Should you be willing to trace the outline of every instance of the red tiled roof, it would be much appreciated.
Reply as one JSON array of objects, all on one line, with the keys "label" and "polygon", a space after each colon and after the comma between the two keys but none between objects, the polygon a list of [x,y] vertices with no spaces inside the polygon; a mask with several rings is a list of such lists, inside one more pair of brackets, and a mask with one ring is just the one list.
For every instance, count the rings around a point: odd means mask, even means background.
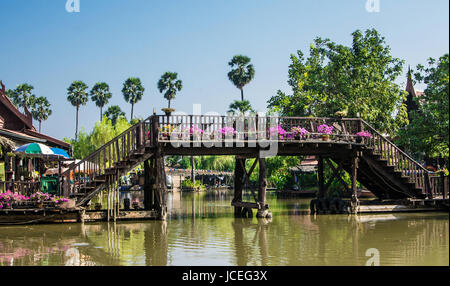
[{"label": "red tiled roof", "polygon": [[23,132],[26,134],[31,135],[38,138],[44,139],[54,144],[60,145],[61,146],[67,149],[69,149],[71,145],[70,144],[60,140],[54,138],[44,134],[31,130],[24,130]]}]

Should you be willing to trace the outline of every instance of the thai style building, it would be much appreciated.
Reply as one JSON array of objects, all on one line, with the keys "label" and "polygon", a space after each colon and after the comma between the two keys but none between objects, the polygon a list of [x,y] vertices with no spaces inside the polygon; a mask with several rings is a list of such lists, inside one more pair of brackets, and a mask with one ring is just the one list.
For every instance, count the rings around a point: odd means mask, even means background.
[{"label": "thai style building", "polygon": [[71,149],[71,145],[65,142],[44,134],[37,132],[34,126],[31,113],[25,107],[23,113],[17,108],[6,94],[6,89],[4,84],[0,80],[0,182],[22,181],[26,181],[31,178],[18,173],[18,166],[25,167],[29,172],[31,168],[32,160],[23,160],[23,158],[17,158],[13,152],[19,146],[29,143],[41,143],[51,147],[56,147],[68,151]]}]

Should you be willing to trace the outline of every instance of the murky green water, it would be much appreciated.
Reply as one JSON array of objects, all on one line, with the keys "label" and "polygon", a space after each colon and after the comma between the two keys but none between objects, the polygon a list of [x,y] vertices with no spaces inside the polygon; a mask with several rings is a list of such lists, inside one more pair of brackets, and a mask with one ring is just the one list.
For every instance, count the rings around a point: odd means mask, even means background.
[{"label": "murky green water", "polygon": [[230,193],[186,194],[174,193],[169,196],[170,219],[166,222],[152,221],[111,223],[17,226],[0,226],[0,265],[256,265],[364,265],[369,258],[366,254],[367,249],[377,249],[381,265],[449,265],[449,214],[443,213],[389,214],[352,216],[342,215],[328,215],[310,216],[303,213],[309,207],[309,199],[278,199],[272,195],[268,195],[268,201],[274,216],[272,220],[244,219],[233,219]]}]

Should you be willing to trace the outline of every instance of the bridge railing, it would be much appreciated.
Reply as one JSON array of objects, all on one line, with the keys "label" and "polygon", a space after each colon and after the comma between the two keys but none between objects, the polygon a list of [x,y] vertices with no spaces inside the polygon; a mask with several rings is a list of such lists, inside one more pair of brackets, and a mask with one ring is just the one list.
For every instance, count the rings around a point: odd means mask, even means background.
[{"label": "bridge railing", "polygon": [[213,141],[229,139],[230,134],[233,139],[238,140],[249,141],[259,139],[283,141],[294,141],[321,140],[323,134],[319,132],[319,126],[326,124],[328,126],[332,127],[333,131],[330,135],[331,140],[353,142],[357,141],[356,133],[361,131],[361,123],[359,119],[314,118],[310,117],[272,117],[250,116],[224,116],[202,115],[172,115],[170,116],[158,115],[157,120],[159,128],[158,142],[167,142],[179,140],[184,141]]},{"label": "bridge railing", "polygon": [[108,142],[85,158],[77,162],[72,163],[62,174],[64,180],[63,184],[65,189],[70,188],[72,189],[71,193],[86,193],[90,183],[102,176],[110,173],[115,172],[114,168],[128,159],[133,153],[149,144],[149,140],[152,138],[151,125],[152,119],[150,117],[145,120],[137,123],[119,135]]},{"label": "bridge railing", "polygon": [[430,173],[427,169],[420,164],[377,131],[369,124],[363,120],[361,120],[363,129],[369,131],[372,135],[372,137],[368,139],[368,147],[372,147],[375,153],[376,154],[380,155],[382,159],[386,161],[388,165],[394,167],[394,170],[401,172],[404,177],[408,179],[409,182],[415,183],[416,188],[420,188],[430,197],[432,197],[429,177]]}]

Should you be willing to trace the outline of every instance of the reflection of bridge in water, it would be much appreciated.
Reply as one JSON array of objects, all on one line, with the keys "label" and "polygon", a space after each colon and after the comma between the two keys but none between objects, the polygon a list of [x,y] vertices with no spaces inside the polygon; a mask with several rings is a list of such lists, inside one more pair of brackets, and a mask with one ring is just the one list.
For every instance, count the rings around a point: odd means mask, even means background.
[{"label": "reflection of bridge in water", "polygon": [[[182,219],[166,221],[153,221],[130,223],[111,223],[64,225],[44,225],[37,228],[29,228],[24,235],[22,227],[12,227],[4,228],[0,237],[0,265],[145,265],[149,266],[170,265],[205,265],[205,260],[211,265],[237,265],[241,266],[276,265],[364,265],[367,259],[365,253],[368,248],[377,248],[381,256],[381,265],[417,265],[448,264],[448,251],[449,229],[448,215],[416,216],[410,214],[391,215],[331,216],[283,216],[282,220],[273,223],[268,219],[255,220],[242,218],[210,220]],[[444,244],[447,245],[447,262],[441,254],[438,261],[433,260],[436,251],[441,251]],[[77,253],[69,258],[68,253]]]},{"label": "reflection of bridge in water", "polygon": [[[161,220],[167,216],[167,189],[165,177],[164,155],[236,155],[234,177],[234,197],[232,201],[236,216],[251,213],[251,209],[256,209],[258,218],[269,216],[266,200],[266,167],[265,158],[272,155],[287,156],[316,155],[319,161],[319,197],[324,197],[334,179],[340,179],[339,174],[343,170],[351,174],[352,184],[349,191],[353,193],[352,202],[353,211],[357,211],[358,202],[356,185],[358,180],[362,184],[380,199],[427,198],[438,198],[447,195],[430,182],[429,172],[405,153],[361,119],[272,117],[214,116],[176,115],[170,116],[153,115],[133,126],[76,164],[71,165],[63,175],[66,194],[69,190],[69,174],[79,174],[82,167],[84,175],[74,177],[74,189],[78,199],[77,206],[84,206],[97,194],[102,191],[108,193],[108,218],[115,218],[118,214],[119,209],[117,189],[117,181],[120,176],[139,164],[144,163],[144,205],[147,210],[155,210]],[[259,183],[255,189],[250,188],[254,202],[242,202],[242,192],[245,185],[250,186],[249,179],[255,169],[259,163]],[[324,173],[325,163],[334,171],[331,177],[326,180]],[[256,158],[250,169],[246,170],[246,160]],[[361,130],[371,133],[370,139],[361,135]],[[326,135],[322,133],[324,129],[333,130]]]}]

